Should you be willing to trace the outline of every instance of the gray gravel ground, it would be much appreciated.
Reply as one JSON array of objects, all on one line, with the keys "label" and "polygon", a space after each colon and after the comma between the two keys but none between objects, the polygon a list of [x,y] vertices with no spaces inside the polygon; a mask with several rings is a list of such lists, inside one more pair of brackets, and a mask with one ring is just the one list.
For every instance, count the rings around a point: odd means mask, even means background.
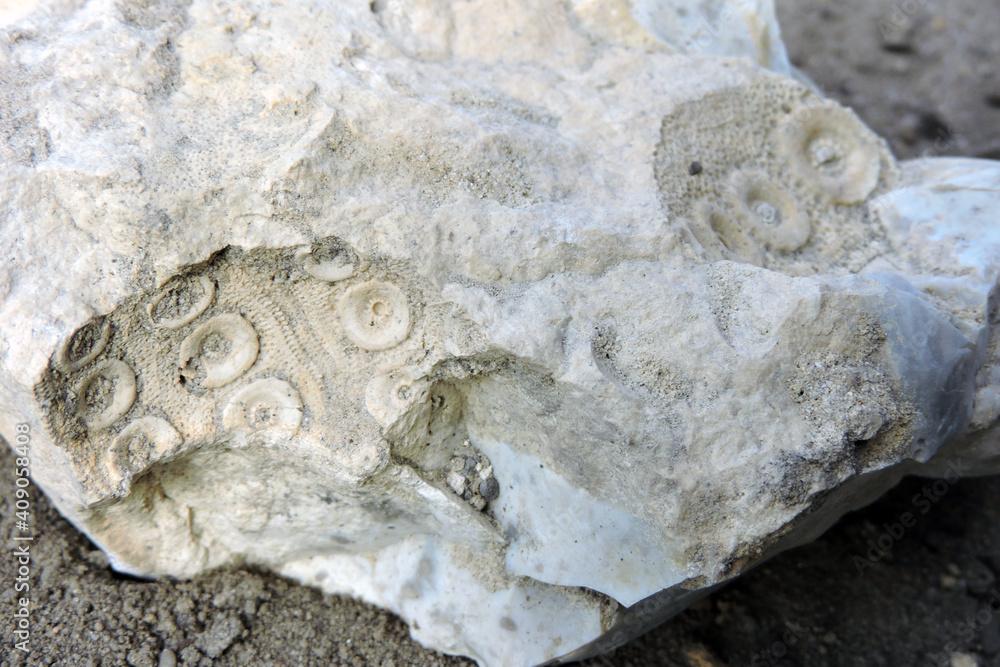
[{"label": "gray gravel ground", "polygon": [[793,63],[808,74],[826,93],[855,108],[873,129],[890,139],[899,158],[941,154],[1000,159],[1000,0],[778,0],[780,20]]},{"label": "gray gravel ground", "polygon": [[[956,482],[909,479],[876,504],[847,517],[819,541],[775,559],[656,630],[590,665],[713,667],[975,665],[1000,665],[1000,477]],[[217,572],[188,582],[142,582],[113,573],[102,554],[36,494],[34,500],[38,538],[34,545],[32,652],[28,658],[10,650],[15,570],[13,558],[0,558],[0,609],[5,610],[0,665],[448,665],[468,662],[427,651],[409,639],[405,625],[391,615],[348,599],[327,596],[268,574],[242,570]],[[1000,158],[1000,0],[779,0],[781,18],[794,62],[831,95],[851,105],[905,157],[932,154],[956,154]],[[14,527],[12,499],[7,491],[0,494],[0,535],[9,546]],[[6,447],[0,448],[0,489],[13,491],[14,464]],[[904,529],[900,519],[909,512],[916,524]]]}]

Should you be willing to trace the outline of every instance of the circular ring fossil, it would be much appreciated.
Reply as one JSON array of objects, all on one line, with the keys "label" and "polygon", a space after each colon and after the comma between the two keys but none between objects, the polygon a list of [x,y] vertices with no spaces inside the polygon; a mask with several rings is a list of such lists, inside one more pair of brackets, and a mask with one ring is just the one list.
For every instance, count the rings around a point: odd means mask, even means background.
[{"label": "circular ring fossil", "polygon": [[785,252],[796,251],[806,244],[811,234],[811,224],[800,208],[794,196],[787,190],[760,170],[734,172],[730,182],[729,193],[730,203],[754,236],[770,249]]},{"label": "circular ring fossil", "polygon": [[878,140],[851,111],[834,104],[825,104],[800,109],[787,118],[779,128],[778,141],[779,148],[799,171],[807,175],[833,202],[841,204],[854,204],[865,200],[877,186],[881,169],[881,159]]},{"label": "circular ring fossil", "polygon": [[353,276],[356,271],[357,259],[350,250],[340,247],[304,247],[297,254],[303,270],[309,275],[316,279],[332,283],[344,280]]},{"label": "circular ring fossil", "polygon": [[255,363],[259,350],[259,339],[252,325],[239,314],[228,313],[215,316],[200,325],[180,344],[180,366],[182,378],[206,389],[221,387],[235,380],[248,370]]},{"label": "circular ring fossil", "polygon": [[196,277],[186,277],[176,279],[162,289],[147,305],[147,312],[154,325],[170,329],[177,329],[191,322],[209,307],[215,296],[215,283],[208,277],[203,275]]},{"label": "circular ring fossil", "polygon": [[111,328],[110,321],[104,318],[99,318],[90,321],[78,329],[66,339],[56,355],[56,366],[65,372],[72,372],[84,367],[96,358],[106,347],[110,339]]},{"label": "circular ring fossil", "polygon": [[245,430],[272,434],[292,435],[298,430],[303,417],[303,406],[298,391],[289,383],[276,378],[265,378],[253,382],[238,391],[231,399],[223,411],[222,422],[226,429],[234,431]]},{"label": "circular ring fossil", "polygon": [[118,481],[124,477],[142,471],[152,463],[176,450],[184,440],[172,425],[164,419],[152,416],[145,416],[132,421],[115,437],[109,450],[108,470],[113,480]]},{"label": "circular ring fossil", "polygon": [[388,282],[370,281],[350,287],[339,300],[338,309],[341,323],[348,337],[361,349],[372,351],[384,350],[395,346],[407,338],[410,328],[410,312],[406,297],[400,288]]},{"label": "circular ring fossil", "polygon": [[81,381],[77,388],[78,406],[78,413],[90,430],[100,430],[108,427],[129,411],[137,396],[135,374],[127,363],[119,360],[108,360],[98,366]]}]

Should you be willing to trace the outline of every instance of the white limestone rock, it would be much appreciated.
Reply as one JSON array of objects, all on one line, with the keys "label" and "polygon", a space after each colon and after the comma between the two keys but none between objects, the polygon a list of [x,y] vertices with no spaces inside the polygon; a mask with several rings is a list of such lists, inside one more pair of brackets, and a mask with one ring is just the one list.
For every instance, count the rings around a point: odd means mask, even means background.
[{"label": "white limestone rock", "polygon": [[963,160],[898,162],[852,112],[824,99],[790,71],[769,1],[599,0],[344,0],[337,2],[60,0],[1,11],[0,240],[8,255],[0,270],[0,433],[12,441],[20,423],[30,425],[33,477],[65,515],[103,547],[118,569],[140,575],[185,577],[229,563],[253,563],[334,592],[352,594],[401,614],[421,643],[492,665],[536,664],[605,650],[669,616],[760,560],[811,538],[909,473],[979,474],[1000,469],[999,164]]}]

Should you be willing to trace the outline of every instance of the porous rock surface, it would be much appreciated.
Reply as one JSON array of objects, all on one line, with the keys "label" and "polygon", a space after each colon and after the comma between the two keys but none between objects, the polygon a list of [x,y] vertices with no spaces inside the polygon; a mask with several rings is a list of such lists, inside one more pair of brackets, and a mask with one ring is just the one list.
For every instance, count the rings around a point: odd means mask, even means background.
[{"label": "porous rock surface", "polygon": [[808,540],[909,473],[1000,470],[1000,314],[998,306],[1000,164],[940,159],[899,163],[852,112],[824,99],[788,66],[769,2],[360,0],[351,2],[50,2],[3,13],[0,234],[9,257],[0,270],[0,432],[11,441],[19,422],[31,425],[33,475],[64,514],[106,550],[118,569],[140,575],[186,577],[216,566],[246,562],[390,608],[429,646],[492,664],[533,664],[605,650],[681,609],[714,586],[780,550]]}]

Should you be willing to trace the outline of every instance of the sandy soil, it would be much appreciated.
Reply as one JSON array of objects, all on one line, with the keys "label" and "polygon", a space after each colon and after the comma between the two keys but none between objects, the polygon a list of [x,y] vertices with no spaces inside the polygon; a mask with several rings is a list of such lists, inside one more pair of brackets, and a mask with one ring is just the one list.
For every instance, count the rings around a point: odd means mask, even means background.
[{"label": "sandy soil", "polygon": [[[590,665],[715,667],[722,666],[1000,665],[1000,477],[956,482],[909,479],[875,505],[847,517],[819,541],[775,559],[656,630]],[[59,517],[39,493],[34,496],[38,540],[34,543],[32,652],[28,658],[10,650],[15,564],[12,558],[0,558],[4,636],[0,665],[441,665],[469,663],[427,651],[409,639],[405,625],[391,615],[348,599],[326,596],[267,574],[243,570],[216,572],[189,582],[143,582],[113,573],[102,553]],[[905,157],[932,154],[956,154],[1000,158],[1000,3],[995,0],[779,0],[784,31],[794,62],[831,95],[851,105]],[[14,528],[12,500],[14,465],[6,446],[0,451],[0,535],[9,546]],[[915,519],[908,528],[901,524],[907,513]]]}]

